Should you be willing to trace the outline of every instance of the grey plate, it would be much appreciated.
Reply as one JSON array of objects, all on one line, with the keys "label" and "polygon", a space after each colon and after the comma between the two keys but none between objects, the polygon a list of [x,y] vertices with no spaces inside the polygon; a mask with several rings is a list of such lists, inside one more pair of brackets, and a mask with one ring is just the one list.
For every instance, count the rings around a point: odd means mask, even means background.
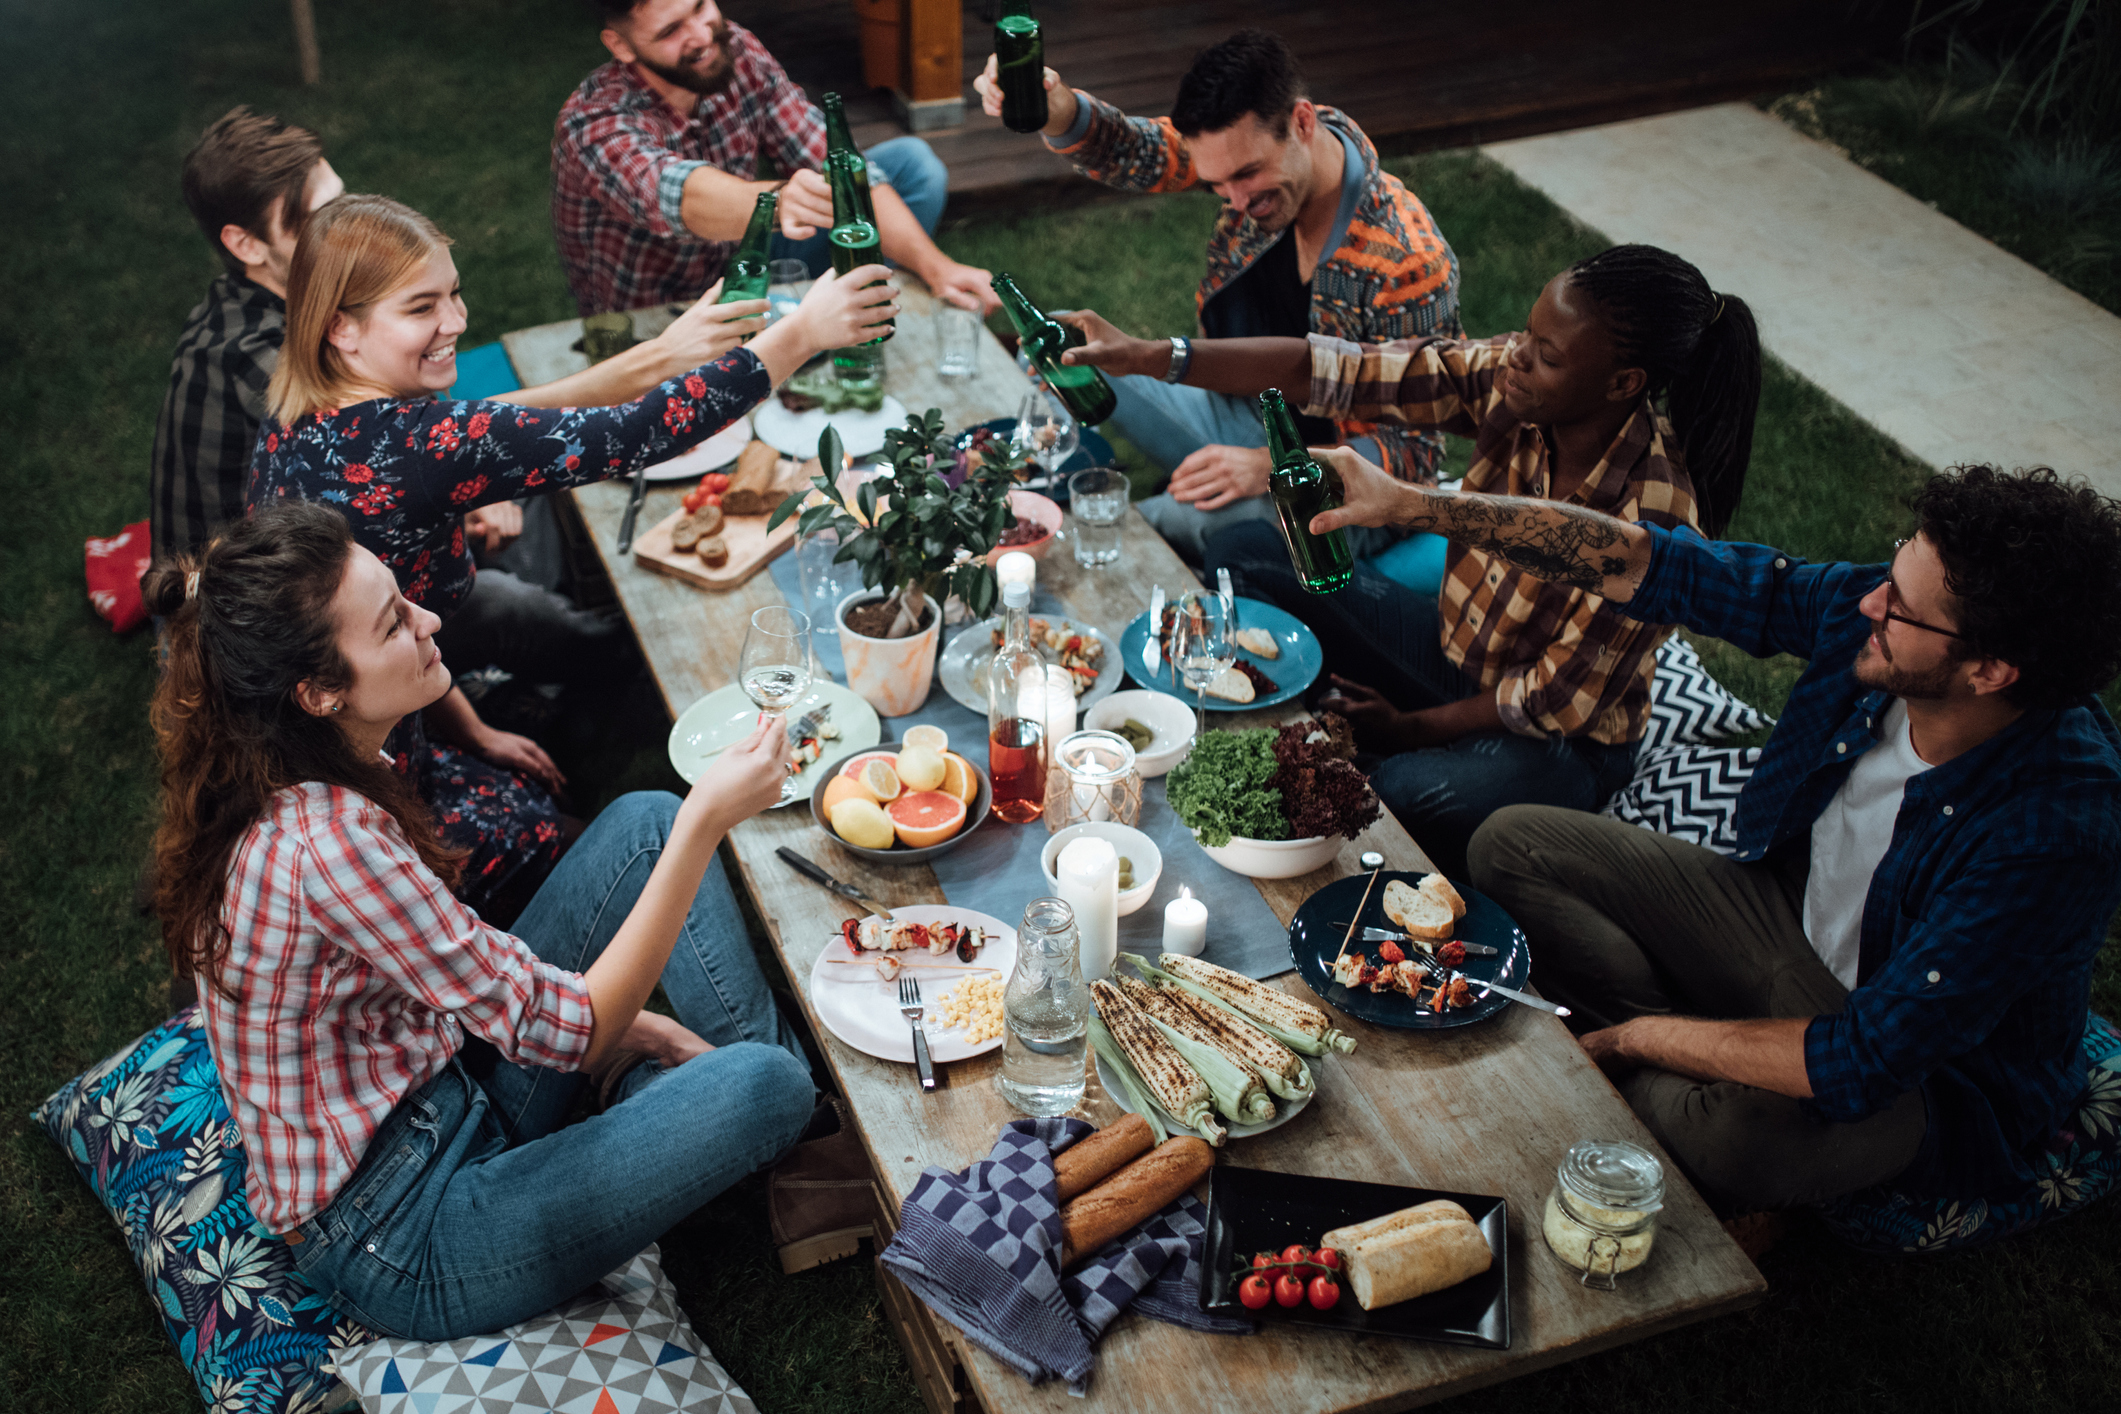
[{"label": "grey plate", "polygon": [[[821,798],[828,783],[837,770],[820,776],[812,790],[811,808],[814,819],[834,846],[867,861],[889,865],[898,865],[924,862],[956,847],[977,830],[987,817],[991,804],[991,782],[985,769],[968,759],[967,763],[978,778],[978,792],[970,807],[966,824],[957,834],[939,844],[918,848],[869,849],[847,842],[834,832],[821,807]],[[848,756],[874,754],[875,747]],[[840,764],[843,768],[848,757],[843,757]]]},{"label": "grey plate", "polygon": [[[984,671],[994,652],[992,635],[1003,626],[999,617],[959,629],[942,651],[938,663],[938,676],[946,693],[961,705],[984,716],[988,710]],[[1078,714],[1117,689],[1125,673],[1117,647],[1111,637],[1094,626],[1064,615],[1034,613],[1031,617],[1069,625],[1070,631],[1094,638],[1104,645],[1097,680],[1076,699]]]}]

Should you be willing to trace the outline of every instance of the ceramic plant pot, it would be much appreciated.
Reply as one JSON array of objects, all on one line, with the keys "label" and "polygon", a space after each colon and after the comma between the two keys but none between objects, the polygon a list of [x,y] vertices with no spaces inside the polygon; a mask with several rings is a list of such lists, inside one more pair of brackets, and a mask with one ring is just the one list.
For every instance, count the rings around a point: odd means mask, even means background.
[{"label": "ceramic plant pot", "polygon": [[847,626],[846,613],[852,606],[884,597],[874,590],[862,589],[842,599],[836,611],[848,686],[884,717],[903,716],[919,708],[930,694],[936,662],[941,620],[940,603],[932,600],[927,628],[901,639],[863,637]]}]

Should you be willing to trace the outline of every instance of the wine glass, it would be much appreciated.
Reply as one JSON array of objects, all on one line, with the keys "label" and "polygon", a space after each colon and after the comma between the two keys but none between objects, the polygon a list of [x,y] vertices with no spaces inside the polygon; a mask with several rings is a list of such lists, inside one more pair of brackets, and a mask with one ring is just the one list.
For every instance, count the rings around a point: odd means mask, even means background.
[{"label": "wine glass", "polygon": [[1012,435],[1012,451],[1019,453],[1029,452],[1045,472],[1045,476],[1029,485],[1050,489],[1058,469],[1080,447],[1080,429],[1061,401],[1046,391],[1035,387],[1026,393],[1019,406],[1016,429]]},{"label": "wine glass", "polygon": [[1210,681],[1234,664],[1236,653],[1222,600],[1189,593],[1180,599],[1171,636],[1171,659],[1183,682],[1196,690],[1196,735],[1205,735],[1204,692]]},{"label": "wine glass", "polygon": [[[770,605],[753,611],[740,656],[739,680],[747,697],[759,707],[763,716],[781,717],[808,691],[812,678],[809,615],[782,605]],[[789,803],[800,793],[792,770],[782,787],[781,803]]]}]

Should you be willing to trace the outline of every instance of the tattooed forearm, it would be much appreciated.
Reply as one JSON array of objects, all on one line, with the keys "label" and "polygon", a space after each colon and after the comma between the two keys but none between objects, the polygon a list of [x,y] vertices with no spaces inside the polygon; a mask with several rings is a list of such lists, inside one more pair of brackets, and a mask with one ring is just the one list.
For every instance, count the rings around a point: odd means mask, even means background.
[{"label": "tattooed forearm", "polygon": [[1631,523],[1575,505],[1536,498],[1438,493],[1422,497],[1422,509],[1431,529],[1458,543],[1486,551],[1539,578],[1625,601],[1648,568],[1649,536]]}]

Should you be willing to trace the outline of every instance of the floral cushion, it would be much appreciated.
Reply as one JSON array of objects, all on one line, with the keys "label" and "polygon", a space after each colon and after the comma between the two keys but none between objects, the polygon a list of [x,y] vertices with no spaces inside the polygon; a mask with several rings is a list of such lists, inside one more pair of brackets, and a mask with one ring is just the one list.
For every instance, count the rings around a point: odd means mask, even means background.
[{"label": "floral cushion", "polygon": [[1819,1211],[1830,1231],[1849,1244],[1873,1252],[1932,1253],[1980,1246],[2029,1229],[2049,1219],[2077,1211],[2121,1185],[2121,1034],[2106,1019],[2090,1014],[2081,1046],[2086,1068],[2086,1085],[2072,1118],[2051,1137],[2039,1162],[2042,1172],[2030,1188],[1994,1199],[1919,1199],[1881,1187],[1837,1199]]},{"label": "floral cushion", "polygon": [[259,1226],[244,1197],[247,1160],[232,1123],[196,1008],[188,1008],[61,1088],[33,1112],[118,1223],[171,1340],[213,1414],[307,1414],[350,1406],[352,1395],[322,1368],[331,1348],[368,1341],[372,1333],[337,1314],[300,1276],[285,1245]]}]

